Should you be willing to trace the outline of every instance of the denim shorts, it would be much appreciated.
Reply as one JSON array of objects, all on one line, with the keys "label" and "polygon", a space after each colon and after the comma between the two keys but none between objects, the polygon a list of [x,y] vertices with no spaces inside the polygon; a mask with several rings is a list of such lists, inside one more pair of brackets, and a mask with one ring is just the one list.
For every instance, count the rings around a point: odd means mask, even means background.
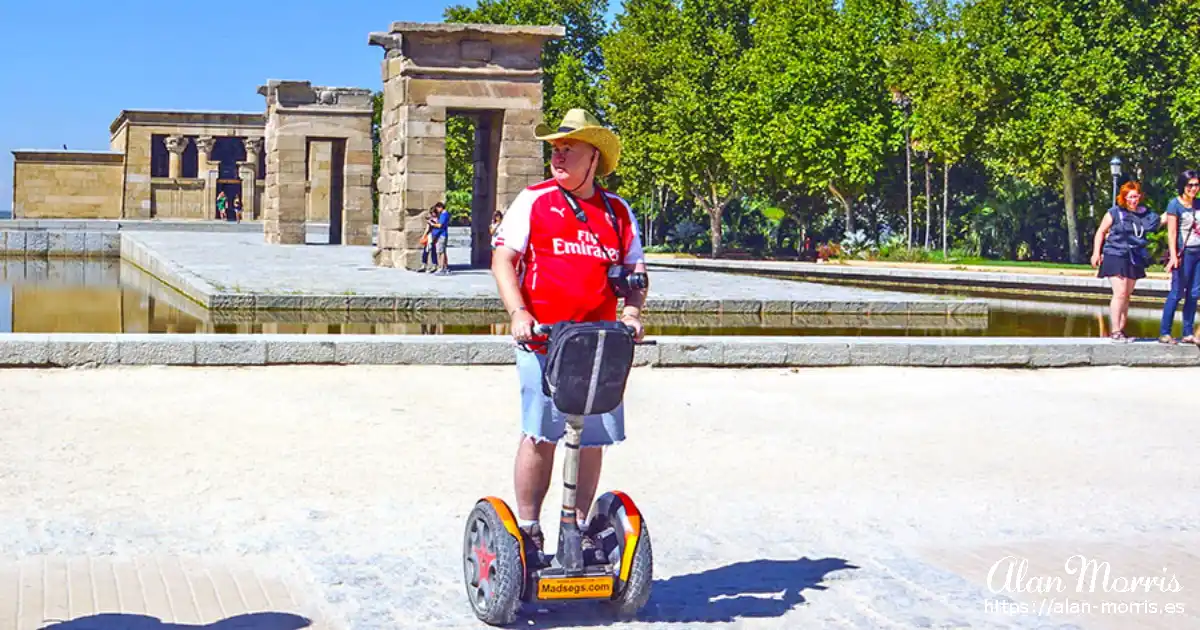
[{"label": "denim shorts", "polygon": [[[566,415],[553,406],[553,401],[543,394],[541,380],[547,355],[529,351],[518,346],[515,351],[521,392],[522,432],[538,441],[558,441],[564,436],[566,427]],[[622,403],[608,413],[585,416],[580,446],[608,446],[625,440],[624,423],[624,408]]]}]

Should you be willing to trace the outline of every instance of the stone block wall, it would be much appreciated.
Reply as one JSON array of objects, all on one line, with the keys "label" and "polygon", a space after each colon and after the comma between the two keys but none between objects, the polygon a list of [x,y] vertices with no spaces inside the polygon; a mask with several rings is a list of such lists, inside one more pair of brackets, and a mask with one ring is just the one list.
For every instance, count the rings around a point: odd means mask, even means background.
[{"label": "stone block wall", "polygon": [[155,218],[194,219],[210,219],[210,213],[206,212],[205,179],[184,179],[154,178],[151,183],[151,214]]},{"label": "stone block wall", "polygon": [[541,121],[542,91],[541,49],[545,41],[565,35],[565,28],[463,24],[417,24],[397,22],[385,33],[371,33],[368,42],[385,49],[382,71],[384,99],[381,129],[381,171],[378,186],[380,202],[379,237],[374,259],[379,266],[413,269],[420,268],[419,240],[425,223],[422,214],[445,197],[445,144],[447,111],[488,113],[501,121],[490,142],[500,146],[488,158],[487,170],[496,177],[481,177],[480,181],[495,181],[496,189],[487,195],[495,204],[478,213],[489,217],[494,209],[505,209],[522,189],[544,178],[541,143],[533,137],[534,127]]},{"label": "stone block wall", "polygon": [[14,151],[13,196],[13,218],[120,218],[122,195],[123,157],[120,153],[56,151]]},{"label": "stone block wall", "polygon": [[[196,143],[198,151],[198,178],[204,179],[210,168],[207,152],[202,146],[203,138],[230,137],[247,138],[249,145],[262,137],[265,120],[262,115],[218,112],[170,112],[127,110],[122,112],[110,127],[112,149],[125,154],[122,211],[121,218],[151,218],[154,205],[152,186],[151,156],[153,135],[173,136],[182,138],[177,147],[179,154],[171,155],[172,168],[179,168],[179,156],[188,144]],[[215,201],[215,182],[211,182],[205,202],[210,209]],[[257,165],[259,155],[253,152],[248,159]],[[181,173],[168,173],[169,176],[180,177]],[[204,218],[212,218],[210,212]]]},{"label": "stone block wall", "polygon": [[[180,138],[179,142],[168,141],[168,146],[174,144],[178,154],[173,153],[169,158],[172,168],[179,169],[181,154],[192,144],[196,145],[198,155],[197,178],[202,179],[216,166],[208,162],[211,138],[228,137],[247,139],[247,144],[262,142],[264,119],[262,114],[246,114],[223,112],[145,112],[141,110],[123,110],[109,128],[111,148],[125,155],[125,189],[121,204],[121,218],[151,218],[154,207],[151,177],[151,145],[155,135]],[[205,200],[206,206],[211,209],[216,199],[216,181],[211,181]],[[246,157],[254,164],[258,164],[258,153],[252,151],[252,155]],[[182,174],[177,172],[166,174],[178,179]],[[213,216],[210,211],[205,218]]]},{"label": "stone block wall", "polygon": [[[340,226],[343,245],[370,245],[373,221],[371,183],[373,167],[372,118],[373,111],[372,92],[366,89],[313,86],[309,82],[287,81],[272,81],[258,90],[266,98],[268,115],[266,126],[267,164],[266,184],[262,203],[265,242],[275,244],[303,244],[306,240],[304,226],[309,214],[307,165],[309,158],[310,139],[332,141],[331,171],[340,166],[342,215]],[[326,204],[324,218],[330,215]]]}]

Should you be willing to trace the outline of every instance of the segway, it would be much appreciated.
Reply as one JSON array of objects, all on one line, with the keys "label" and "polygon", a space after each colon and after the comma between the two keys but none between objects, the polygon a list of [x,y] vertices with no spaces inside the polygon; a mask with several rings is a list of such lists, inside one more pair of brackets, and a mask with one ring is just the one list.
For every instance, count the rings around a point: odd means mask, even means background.
[{"label": "segway", "polygon": [[[646,523],[631,497],[620,491],[607,491],[595,501],[583,531],[576,522],[576,486],[584,416],[612,411],[622,399],[635,345],[632,328],[616,322],[565,322],[553,325],[535,324],[534,335],[550,335],[543,389],[567,418],[564,440],[563,499],[557,544],[554,554],[539,554],[535,545],[520,530],[514,513],[501,497],[488,496],[478,500],[468,517],[464,535],[464,575],[467,594],[476,617],[488,625],[501,626],[514,622],[522,602],[557,603],[601,601],[618,620],[631,620],[649,599],[652,577],[652,547]],[[586,534],[596,544],[589,554],[584,554],[583,538]]]}]

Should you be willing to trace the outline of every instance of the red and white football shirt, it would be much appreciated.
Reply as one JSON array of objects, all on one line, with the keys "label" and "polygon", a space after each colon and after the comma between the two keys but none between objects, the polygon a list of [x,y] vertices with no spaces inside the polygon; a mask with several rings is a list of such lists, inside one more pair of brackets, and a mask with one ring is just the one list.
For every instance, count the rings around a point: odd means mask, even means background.
[{"label": "red and white football shirt", "polygon": [[606,194],[618,220],[625,252],[624,263],[631,265],[645,261],[636,218],[629,204],[619,196],[595,187],[595,194],[589,199],[576,198],[587,219],[586,224],[578,220],[558,184],[551,179],[529,187],[520,193],[508,208],[494,238],[495,247],[507,247],[522,254],[523,270],[519,279],[523,298],[528,309],[538,323],[552,324],[563,320],[584,321],[615,320],[618,299],[608,285],[607,269],[619,260],[618,237],[600,196]]}]

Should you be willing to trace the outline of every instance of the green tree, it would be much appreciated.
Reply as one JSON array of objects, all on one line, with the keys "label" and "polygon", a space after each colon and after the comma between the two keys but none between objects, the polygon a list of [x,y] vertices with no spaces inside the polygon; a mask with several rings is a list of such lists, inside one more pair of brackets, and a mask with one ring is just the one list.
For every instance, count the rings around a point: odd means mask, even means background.
[{"label": "green tree", "polygon": [[[891,50],[889,66],[893,88],[910,100],[912,141],[919,150],[930,152],[939,157],[943,165],[942,242],[943,255],[948,253],[950,178],[952,168],[972,153],[977,142],[983,107],[990,97],[984,85],[974,75],[971,63],[972,53],[962,29],[958,11],[962,6],[945,0],[929,0],[920,5],[921,15],[912,36]],[[927,224],[926,246],[929,245],[929,228]]]},{"label": "green tree", "polygon": [[560,119],[568,109],[579,107],[590,109],[603,119],[603,114],[597,106],[599,77],[605,65],[600,43],[606,32],[605,14],[608,8],[608,0],[478,0],[476,6],[454,5],[446,8],[443,15],[446,22],[521,25],[563,25],[566,33],[564,38],[547,42],[543,55],[544,74],[543,79],[543,112],[548,120]]},{"label": "green tree", "polygon": [[1200,168],[1200,91],[1197,87],[1196,78],[1200,73],[1200,15],[1200,5],[1191,0],[1173,0],[1164,7],[1159,20],[1159,26],[1168,38],[1166,49],[1169,55],[1163,74],[1170,78],[1170,84],[1164,88],[1170,96],[1170,102],[1167,108],[1174,171],[1185,167]]},{"label": "green tree", "polygon": [[[546,120],[558,120],[571,108],[582,107],[592,111],[603,120],[605,115],[598,102],[599,78],[604,66],[600,43],[606,32],[604,17],[607,10],[607,0],[479,0],[475,6],[455,5],[448,7],[443,14],[446,22],[518,25],[563,25],[566,32],[564,38],[547,42],[543,52],[543,115]],[[454,216],[470,215],[473,167],[474,123],[470,119],[459,117],[447,120],[447,204]]]},{"label": "green tree", "polygon": [[1153,30],[1153,1],[1083,0],[1064,2],[1057,0],[979,0],[963,8],[963,26],[975,52],[976,74],[996,97],[991,100],[991,121],[985,133],[986,161],[993,171],[1045,186],[1061,185],[1071,262],[1081,262],[1079,232],[1076,211],[1076,188],[1080,174],[1120,149],[1137,151],[1150,138],[1156,99],[1154,70],[1145,67],[1164,35]]},{"label": "green tree", "polygon": [[602,105],[622,139],[622,154],[618,170],[622,193],[630,199],[649,200],[650,214],[654,216],[664,213],[668,187],[663,181],[665,148],[661,112],[667,101],[667,80],[674,70],[673,60],[677,55],[678,42],[674,37],[680,16],[673,0],[627,0],[624,4],[624,12],[616,17],[616,26],[602,42],[604,56],[607,62],[601,85]]},{"label": "green tree", "polygon": [[846,233],[854,230],[853,203],[874,183],[888,153],[901,145],[886,85],[885,49],[896,44],[908,11],[905,1],[849,0],[842,2],[779,2],[759,0],[754,7],[753,47],[742,57],[741,70],[749,84],[736,103],[738,113],[736,134],[738,171],[751,181],[775,180],[781,188],[797,187],[809,192],[827,191],[844,209]]},{"label": "green tree", "polygon": [[650,0],[630,0],[618,20],[621,29],[606,44],[607,83],[604,92],[606,101],[612,104],[611,119],[617,124],[630,159],[622,158],[621,172],[645,188],[652,181],[663,182],[678,194],[690,197],[709,216],[712,256],[722,255],[722,215],[739,188],[729,157],[733,145],[734,113],[730,103],[745,82],[738,75],[739,60],[750,45],[749,26],[750,0],[684,0],[680,3]]}]

